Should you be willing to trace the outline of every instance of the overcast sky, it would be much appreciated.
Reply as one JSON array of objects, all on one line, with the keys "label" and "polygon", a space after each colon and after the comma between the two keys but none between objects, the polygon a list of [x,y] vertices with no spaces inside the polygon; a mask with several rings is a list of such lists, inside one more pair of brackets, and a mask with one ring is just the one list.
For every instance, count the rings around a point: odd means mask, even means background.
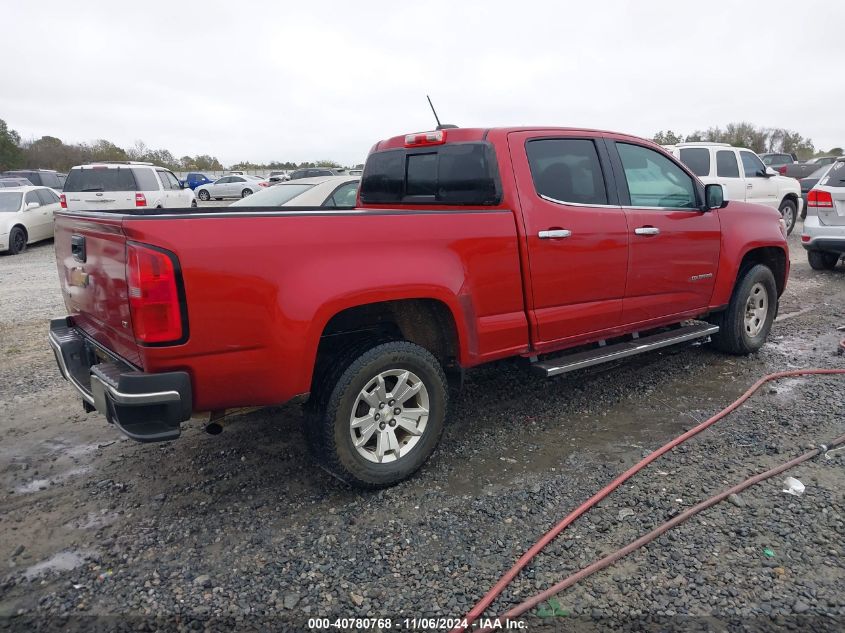
[{"label": "overcast sky", "polygon": [[442,121],[466,126],[547,125],[598,127],[650,137],[657,130],[691,131],[742,120],[763,126],[786,127],[811,138],[819,149],[845,145],[845,82],[842,59],[845,48],[845,3],[838,0],[705,2],[589,0],[585,2],[473,1],[230,2],[41,0],[5,4],[0,54],[4,69],[0,97],[0,116],[25,139],[51,135],[70,143],[105,138],[127,148],[140,138],[151,148],[168,148],[175,155],[215,154],[225,165],[241,161],[334,159],[346,164],[362,162],[375,140],[434,127],[424,95],[431,95]]}]

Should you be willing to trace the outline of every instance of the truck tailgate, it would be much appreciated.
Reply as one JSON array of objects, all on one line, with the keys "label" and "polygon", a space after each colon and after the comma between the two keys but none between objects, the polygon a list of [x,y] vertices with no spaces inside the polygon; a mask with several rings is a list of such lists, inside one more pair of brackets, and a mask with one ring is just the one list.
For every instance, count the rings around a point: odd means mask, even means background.
[{"label": "truck tailgate", "polygon": [[74,324],[95,341],[136,366],[141,365],[139,352],[132,329],[126,277],[126,240],[122,227],[123,216],[108,217],[83,214],[57,213],[55,217],[55,244],[58,272],[66,308]]}]

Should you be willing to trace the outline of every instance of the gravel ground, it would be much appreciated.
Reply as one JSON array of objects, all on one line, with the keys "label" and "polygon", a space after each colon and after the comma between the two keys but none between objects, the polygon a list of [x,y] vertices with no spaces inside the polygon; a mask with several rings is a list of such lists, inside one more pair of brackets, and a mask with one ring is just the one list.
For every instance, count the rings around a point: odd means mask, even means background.
[{"label": "gravel ground", "polygon": [[[45,339],[48,319],[63,313],[51,243],[35,246],[19,257],[0,257],[0,560],[0,628],[144,625],[172,628],[310,628],[309,617],[391,617],[393,629],[435,629],[404,618],[460,617],[537,538],[575,506],[649,452],[729,403],[764,373],[797,367],[845,367],[845,359],[834,352],[845,317],[845,265],[832,272],[811,272],[796,236],[792,237],[792,275],[770,343],[758,354],[741,358],[723,356],[702,345],[673,349],[546,381],[537,380],[515,362],[502,362],[471,372],[437,452],[416,478],[388,490],[370,494],[351,490],[313,465],[303,448],[300,407],[292,405],[256,411],[234,418],[221,436],[207,436],[200,419],[189,422],[182,438],[171,444],[142,445],[124,439],[97,414],[87,415],[58,373]],[[829,459],[817,458],[714,507],[557,597],[558,615],[534,611],[524,620],[528,630],[773,630],[841,630],[845,623],[845,453]],[[633,539],[704,498],[844,432],[845,381],[838,377],[791,378],[766,388],[734,414],[655,463],[574,524],[525,570],[488,613],[492,616]],[[780,492],[786,474],[807,485],[799,498]]]}]

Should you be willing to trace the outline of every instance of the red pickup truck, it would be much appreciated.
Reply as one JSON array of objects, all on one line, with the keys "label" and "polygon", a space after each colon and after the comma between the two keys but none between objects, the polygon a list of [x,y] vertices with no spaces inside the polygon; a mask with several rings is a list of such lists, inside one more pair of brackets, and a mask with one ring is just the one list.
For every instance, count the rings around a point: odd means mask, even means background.
[{"label": "red pickup truck", "polygon": [[707,336],[718,349],[742,355],[760,349],[768,334],[790,271],[785,229],[776,209],[725,200],[721,185],[704,185],[682,164],[650,141],[626,135],[585,129],[507,128],[501,129],[444,129],[400,136],[375,144],[367,160],[356,208],[207,208],[174,210],[139,208],[118,212],[57,212],[55,249],[68,316],[51,322],[50,339],[62,374],[78,390],[88,411],[96,409],[128,436],[141,441],[173,440],[191,414],[306,399],[305,434],[316,458],[342,479],[363,487],[388,486],[410,475],[428,459],[441,435],[451,393],[469,367],[516,355],[541,376],[548,376]]}]

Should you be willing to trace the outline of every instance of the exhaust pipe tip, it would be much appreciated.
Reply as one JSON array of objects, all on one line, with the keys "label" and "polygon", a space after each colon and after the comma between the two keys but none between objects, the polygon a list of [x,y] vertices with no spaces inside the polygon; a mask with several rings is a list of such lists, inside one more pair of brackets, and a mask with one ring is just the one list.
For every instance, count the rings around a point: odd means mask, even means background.
[{"label": "exhaust pipe tip", "polygon": [[216,422],[211,422],[205,426],[205,432],[210,435],[217,435],[221,434],[223,430],[223,426]]}]

